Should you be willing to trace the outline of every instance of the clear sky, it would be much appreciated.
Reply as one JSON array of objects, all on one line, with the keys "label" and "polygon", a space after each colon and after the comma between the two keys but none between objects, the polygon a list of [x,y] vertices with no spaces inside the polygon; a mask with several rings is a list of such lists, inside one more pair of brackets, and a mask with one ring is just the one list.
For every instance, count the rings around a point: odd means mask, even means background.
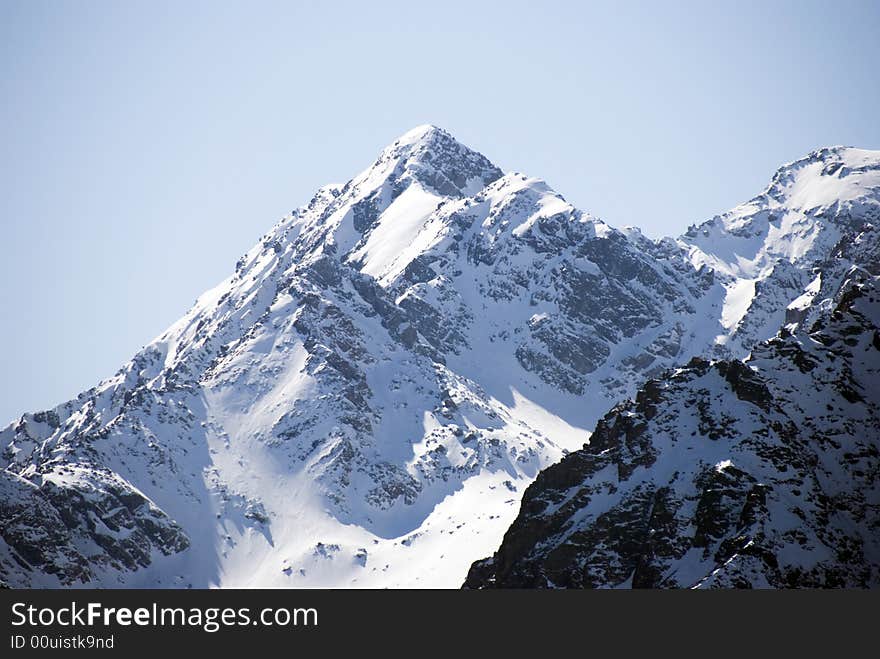
[{"label": "clear sky", "polygon": [[281,215],[306,202],[320,184],[345,181],[363,168],[396,136],[421,123],[439,125],[504,168],[542,177],[571,202],[617,226],[635,224],[653,236],[675,234],[760,192],[778,165],[831,143],[880,149],[880,2],[515,2],[174,2],[0,0],[0,199],[2,203],[0,278],[0,426],[20,413],[53,407],[108,376],[185,311],[199,294],[232,272],[235,262]]}]

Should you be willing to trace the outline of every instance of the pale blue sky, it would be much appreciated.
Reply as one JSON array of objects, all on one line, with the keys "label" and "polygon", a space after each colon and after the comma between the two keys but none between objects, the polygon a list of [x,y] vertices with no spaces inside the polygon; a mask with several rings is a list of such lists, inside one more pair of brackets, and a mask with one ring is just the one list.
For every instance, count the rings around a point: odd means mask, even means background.
[{"label": "pale blue sky", "polygon": [[827,144],[880,148],[880,2],[581,3],[571,2],[157,2],[0,0],[0,197],[2,204],[0,279],[0,426],[20,413],[53,407],[110,374],[186,310],[198,295],[230,273],[237,259],[284,213],[305,202],[322,183],[346,180],[369,164],[382,147],[416,124],[436,123],[504,168],[543,177],[569,200],[614,225],[636,224],[652,235],[675,234],[760,192],[778,165]]}]

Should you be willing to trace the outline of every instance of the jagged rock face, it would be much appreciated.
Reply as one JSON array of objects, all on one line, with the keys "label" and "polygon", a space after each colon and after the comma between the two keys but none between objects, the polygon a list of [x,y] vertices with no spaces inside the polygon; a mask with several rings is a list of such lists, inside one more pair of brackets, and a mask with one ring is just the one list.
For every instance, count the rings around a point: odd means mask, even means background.
[{"label": "jagged rock face", "polygon": [[46,477],[32,472],[25,478],[5,470],[0,473],[0,519],[3,523],[3,537],[11,555],[22,571],[38,570],[55,577],[62,583],[87,583],[94,578],[96,571],[111,568],[118,570],[133,570],[150,565],[154,553],[169,555],[186,549],[190,544],[183,531],[130,484],[104,469],[80,464],[52,472]]},{"label": "jagged rock face", "polygon": [[[458,586],[474,559],[492,552],[516,514],[520,494],[542,469],[583,444],[597,419],[647,378],[713,349],[724,332],[725,295],[735,277],[721,257],[682,240],[651,241],[632,229],[619,231],[570,205],[541,180],[502,171],[440,129],[420,126],[388,146],[370,167],[344,185],[329,185],[271,229],[235,266],[234,275],[203,295],[186,315],[134,357],[115,376],[51,411],[26,415],[0,432],[4,472],[16,485],[0,500],[0,578],[15,586]],[[810,262],[767,256],[786,285],[764,299],[772,313],[807,295],[803,323],[826,296],[825,278],[817,293],[802,290],[817,268],[841,278],[851,264],[877,259],[868,171],[853,167],[851,150],[822,155],[850,163],[844,175],[852,227],[863,237],[812,250]],[[65,498],[83,500],[77,523],[65,530],[54,487],[61,483]],[[145,501],[120,521],[114,500],[130,489]],[[748,335],[766,339],[779,328],[762,315]],[[39,554],[38,537],[55,537],[60,554]],[[742,357],[752,345],[745,338],[724,348]],[[43,502],[22,518],[20,502],[26,496]],[[100,530],[122,528],[114,546]]]},{"label": "jagged rock face", "polygon": [[833,309],[807,330],[784,333],[757,346],[746,362],[693,360],[661,381],[651,381],[640,389],[634,400],[617,406],[599,422],[588,445],[542,472],[524,494],[520,513],[493,557],[473,564],[465,587],[658,588],[727,587],[880,587],[880,340],[876,339],[880,318],[880,278],[855,271],[835,297]]}]

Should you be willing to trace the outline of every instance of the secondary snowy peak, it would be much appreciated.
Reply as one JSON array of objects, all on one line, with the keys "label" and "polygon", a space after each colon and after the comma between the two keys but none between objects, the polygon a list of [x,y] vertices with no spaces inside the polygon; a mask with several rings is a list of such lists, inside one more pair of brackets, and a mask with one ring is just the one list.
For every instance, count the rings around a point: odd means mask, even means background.
[{"label": "secondary snowy peak", "polygon": [[841,146],[835,146],[817,150],[800,159],[779,168],[762,196],[770,197],[782,206],[807,212],[816,209],[827,209],[834,205],[851,203],[875,195],[880,187],[880,151],[867,150]]},{"label": "secondary snowy peak", "polygon": [[873,235],[880,224],[880,152],[843,147],[832,147],[818,150],[779,169],[766,189],[753,199],[699,226],[693,226],[678,241],[693,266],[713,269],[725,289],[721,318],[722,331],[716,339],[722,354],[740,355],[752,343],[773,333],[787,319],[786,308],[797,299],[796,308],[803,310],[806,298],[822,300],[833,294],[850,266],[871,267],[873,263],[864,248],[865,243],[874,244]]},{"label": "secondary snowy peak", "polygon": [[828,147],[779,168],[764,192],[747,202],[699,226],[692,226],[680,241],[690,248],[695,265],[706,263],[721,273],[737,277],[759,277],[779,260],[795,263],[826,252],[845,233],[880,217],[880,152],[846,147]]}]

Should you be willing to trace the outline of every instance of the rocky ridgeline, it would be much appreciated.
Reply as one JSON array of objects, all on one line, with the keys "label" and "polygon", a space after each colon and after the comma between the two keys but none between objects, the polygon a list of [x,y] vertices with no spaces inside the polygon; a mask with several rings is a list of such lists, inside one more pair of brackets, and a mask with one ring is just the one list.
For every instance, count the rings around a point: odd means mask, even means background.
[{"label": "rocky ridgeline", "polygon": [[834,307],[806,328],[783,332],[756,347],[746,361],[693,361],[662,378],[645,383],[633,400],[619,405],[600,420],[589,444],[542,472],[524,494],[520,512],[493,558],[474,563],[465,584],[468,588],[515,587],[537,588],[874,587],[880,586],[880,330],[880,278],[854,270],[834,299]]}]

